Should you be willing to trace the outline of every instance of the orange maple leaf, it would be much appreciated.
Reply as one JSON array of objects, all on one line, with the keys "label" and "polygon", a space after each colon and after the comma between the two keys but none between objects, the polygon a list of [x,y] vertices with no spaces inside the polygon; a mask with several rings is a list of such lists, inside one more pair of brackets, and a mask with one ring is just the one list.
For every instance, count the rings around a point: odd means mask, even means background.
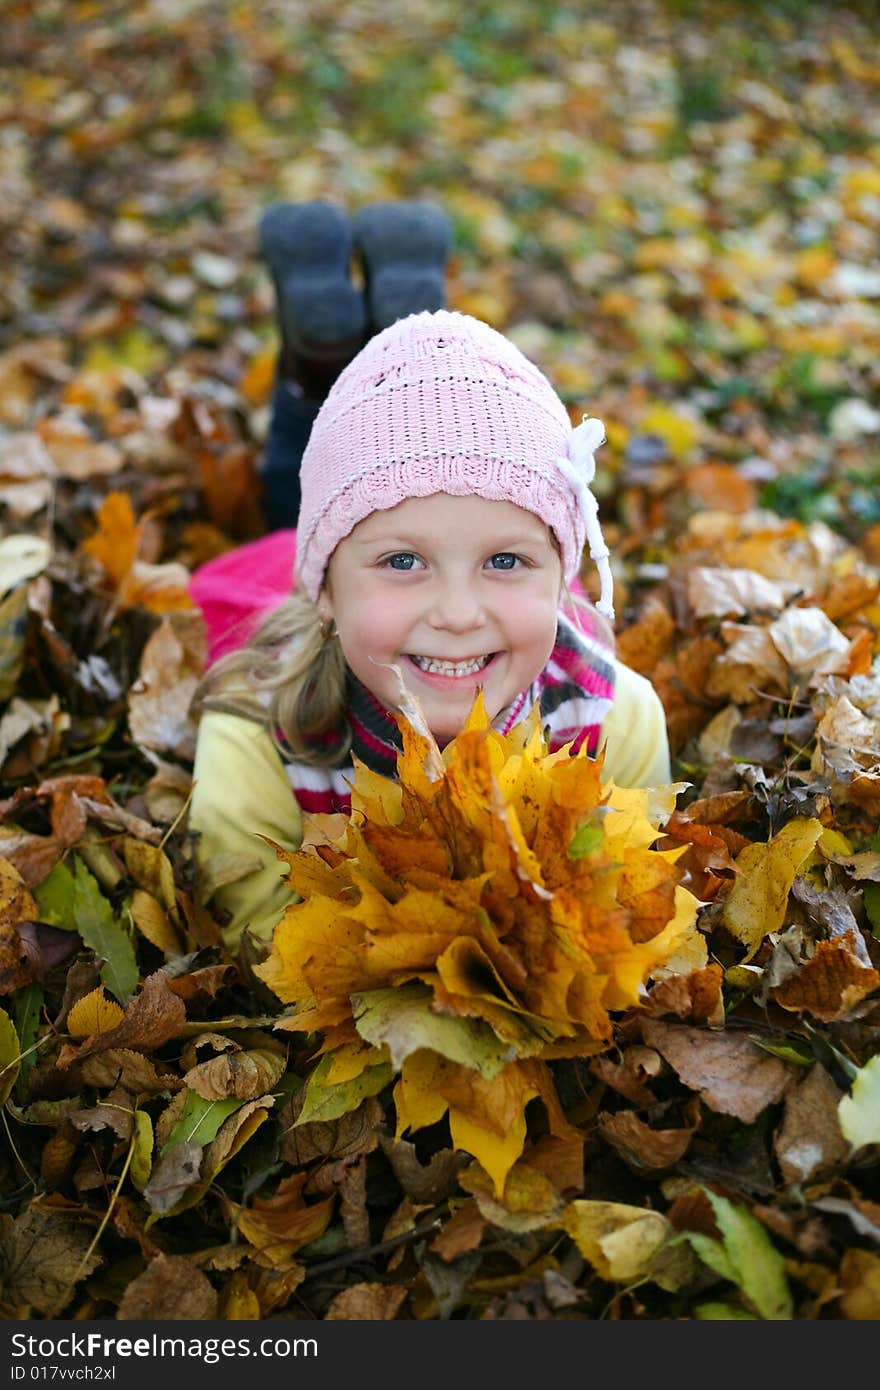
[{"label": "orange maple leaf", "polygon": [[138,558],[147,517],[136,521],[129,497],[121,492],[110,492],[98,509],[98,527],[95,533],[83,542],[83,550],[101,565],[120,609],[142,606],[159,613],[194,607],[188,591],[189,573],[180,563],[150,564]]}]

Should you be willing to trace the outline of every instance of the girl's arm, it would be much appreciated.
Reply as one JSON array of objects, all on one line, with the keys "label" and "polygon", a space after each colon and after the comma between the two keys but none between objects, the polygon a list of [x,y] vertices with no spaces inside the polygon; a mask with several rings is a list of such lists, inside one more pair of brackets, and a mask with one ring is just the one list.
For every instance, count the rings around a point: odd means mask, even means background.
[{"label": "girl's arm", "polygon": [[286,866],[260,836],[266,835],[290,852],[299,848],[302,834],[301,814],[278,752],[264,728],[249,719],[209,710],[201,717],[195,756],[193,793],[188,825],[199,837],[196,846],[197,878],[200,898],[231,915],[228,924],[222,928],[225,943],[231,951],[236,952],[245,925],[257,936],[268,940],[284,908],[297,899],[285,885]]},{"label": "girl's arm", "polygon": [[602,776],[622,787],[635,788],[662,786],[671,782],[670,757],[664,707],[648,678],[615,661],[616,677],[615,696],[611,710],[603,723],[602,738],[606,744],[606,756]]}]

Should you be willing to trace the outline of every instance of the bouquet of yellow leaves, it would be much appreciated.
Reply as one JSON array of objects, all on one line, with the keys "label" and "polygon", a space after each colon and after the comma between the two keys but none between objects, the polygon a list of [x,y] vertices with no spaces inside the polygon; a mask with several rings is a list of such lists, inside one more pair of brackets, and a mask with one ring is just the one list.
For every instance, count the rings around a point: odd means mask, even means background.
[{"label": "bouquet of yellow leaves", "polygon": [[611,1012],[638,1004],[646,980],[662,970],[688,970],[706,963],[703,939],[694,926],[698,901],[680,885],[675,861],[682,850],[652,850],[660,831],[653,822],[672,812],[677,788],[627,792],[600,782],[601,762],[566,748],[549,754],[537,708],[507,736],[492,729],[479,694],[463,731],[441,753],[417,711],[399,719],[404,743],[395,782],[355,764],[352,810],[323,840],[288,856],[290,885],[303,900],[287,909],[275,929],[272,952],[256,972],[292,1010],[280,1026],[319,1035],[320,1045],[297,1123],[338,1118],[395,1080],[397,1138],[448,1117],[453,1146],[477,1157],[501,1195],[507,1174],[524,1149],[527,1103],[540,1098],[551,1134],[571,1136],[547,1063],[556,1058],[589,1056],[612,1042]]}]

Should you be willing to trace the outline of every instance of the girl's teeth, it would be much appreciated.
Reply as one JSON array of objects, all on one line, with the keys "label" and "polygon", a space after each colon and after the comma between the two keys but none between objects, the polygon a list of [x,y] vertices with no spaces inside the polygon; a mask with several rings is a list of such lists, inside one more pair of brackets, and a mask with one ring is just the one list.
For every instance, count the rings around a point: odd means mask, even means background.
[{"label": "girl's teeth", "polygon": [[450,676],[462,676],[479,672],[486,666],[490,658],[488,655],[465,662],[457,663],[413,655],[412,660],[423,671]]}]

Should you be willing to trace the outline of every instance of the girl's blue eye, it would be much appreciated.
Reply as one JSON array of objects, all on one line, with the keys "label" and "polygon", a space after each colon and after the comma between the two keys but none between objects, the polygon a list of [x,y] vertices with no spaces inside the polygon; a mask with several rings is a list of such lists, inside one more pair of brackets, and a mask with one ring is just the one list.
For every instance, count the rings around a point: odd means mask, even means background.
[{"label": "girl's blue eye", "polygon": [[514,569],[519,562],[519,557],[509,552],[500,552],[490,557],[489,563],[494,569],[504,571]]},{"label": "girl's blue eye", "polygon": [[400,552],[387,558],[386,564],[391,568],[400,571],[410,571],[414,569],[418,563],[417,558],[412,552]]}]

